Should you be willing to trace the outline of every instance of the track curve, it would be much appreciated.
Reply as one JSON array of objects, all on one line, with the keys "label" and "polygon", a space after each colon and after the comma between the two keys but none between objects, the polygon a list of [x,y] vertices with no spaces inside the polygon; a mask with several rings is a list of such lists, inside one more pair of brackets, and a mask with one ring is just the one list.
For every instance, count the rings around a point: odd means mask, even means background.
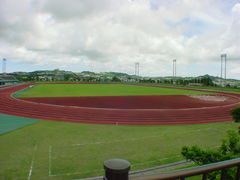
[{"label": "track curve", "polygon": [[239,100],[230,96],[226,97],[218,94],[210,94],[208,95],[159,95],[125,96],[93,96],[71,97],[44,97],[18,98],[23,100],[28,101],[47,104],[67,106],[72,106],[93,108],[116,109],[180,109],[209,107],[213,107],[227,105],[236,103]]},{"label": "track curve", "polygon": [[[210,107],[200,108],[171,109],[124,109],[90,108],[84,107],[62,106],[38,103],[34,102],[26,101],[19,99],[13,98],[11,95],[16,92],[32,85],[33,84],[25,84],[0,90],[0,113],[20,116],[38,119],[74,122],[83,123],[106,124],[131,125],[162,125],[191,124],[212,123],[219,122],[232,121],[229,111],[236,106],[236,103],[226,105]],[[222,95],[233,96],[239,100],[240,103],[240,94],[224,93],[221,92]]]}]

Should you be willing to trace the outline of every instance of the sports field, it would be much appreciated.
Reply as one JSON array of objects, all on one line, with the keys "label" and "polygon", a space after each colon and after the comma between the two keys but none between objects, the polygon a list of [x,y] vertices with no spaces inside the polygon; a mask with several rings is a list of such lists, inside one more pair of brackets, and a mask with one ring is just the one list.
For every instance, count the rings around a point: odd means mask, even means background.
[{"label": "sports field", "polygon": [[[238,95],[229,93],[221,94],[212,94],[202,95],[206,93],[204,92],[170,88],[134,85],[104,84],[43,84],[32,87],[33,84],[24,84],[22,85],[10,88],[4,90],[0,97],[3,101],[0,105],[0,112],[35,119],[40,119],[62,121],[67,121],[83,123],[106,124],[139,125],[159,125],[182,124],[190,124],[211,123],[233,121],[229,113],[230,109],[234,107],[239,101]],[[26,97],[22,99],[16,99],[14,93],[19,91],[21,95],[35,94],[44,96],[55,95],[56,97]],[[103,96],[102,95],[116,94],[119,96]],[[64,96],[63,94],[74,97],[58,97],[59,96]],[[84,94],[89,96],[75,97]],[[126,96],[121,96],[118,94],[125,94]],[[176,95],[177,94],[188,94],[186,95]],[[159,95],[149,95],[154,93]],[[47,88],[44,92],[41,90]],[[128,94],[136,94],[134,95],[127,95]],[[173,95],[169,95],[171,92]],[[98,94],[102,96],[96,96]],[[164,93],[168,95],[163,95]]]},{"label": "sports field", "polygon": [[[90,84],[55,84],[39,85],[26,89],[31,85],[28,84],[4,90],[0,97],[1,102],[0,107],[0,112],[12,114],[16,113],[23,116],[19,119],[15,116],[1,114],[0,118],[4,120],[12,131],[0,135],[0,179],[67,179],[76,179],[103,175],[103,161],[110,158],[121,158],[129,160],[132,165],[131,170],[137,170],[165,164],[178,161],[183,159],[180,153],[183,145],[198,145],[205,148],[217,148],[226,134],[226,131],[232,129],[238,129],[238,124],[231,122],[226,122],[206,124],[185,125],[139,126],[133,126],[134,122],[138,124],[138,121],[142,118],[152,118],[146,119],[145,123],[154,124],[153,120],[162,123],[161,118],[165,118],[163,122],[167,124],[173,124],[177,120],[181,123],[201,123],[203,118],[203,123],[218,122],[219,115],[225,121],[229,115],[229,111],[226,107],[211,108],[209,111],[205,109],[190,110],[188,120],[185,122],[185,116],[180,117],[181,113],[185,114],[189,111],[184,110],[176,114],[171,110],[158,111],[112,110],[104,111],[100,109],[86,110],[83,108],[73,108],[62,106],[55,106],[28,102],[13,98],[11,94],[22,89],[21,97],[44,97],[51,95],[50,97],[77,96],[118,96],[125,96],[162,94],[169,95],[169,93],[176,94],[204,94],[204,92],[132,85]],[[16,129],[16,125],[21,121],[27,122],[29,119],[23,117],[31,116],[31,123]],[[90,122],[98,123],[102,116],[102,123],[113,122],[114,125],[80,124]],[[50,121],[44,120],[34,121],[34,117],[52,120],[57,121]],[[71,121],[76,119],[79,123],[61,122],[57,120]],[[123,120],[123,123],[129,124],[132,122],[131,126],[128,125],[122,126],[119,120]],[[225,118],[221,113],[228,115]]]},{"label": "sports field", "polygon": [[238,124],[230,122],[209,124],[193,125],[155,126],[127,126],[105,125],[95,125],[72,123],[65,122],[47,121],[42,120],[35,123],[8,133],[0,135],[0,179],[75,179],[103,175],[103,161],[109,158],[123,158],[129,160],[132,165],[132,170],[136,170],[177,161],[183,159],[180,154],[181,147],[184,145],[197,145],[207,148],[216,148],[221,144],[221,140],[225,137],[227,129],[237,129]]},{"label": "sports field", "polygon": [[210,94],[205,92],[204,92],[184,90],[176,89],[164,88],[144,86],[131,85],[115,84],[40,84],[17,96],[22,98],[25,97],[65,97],[88,96],[126,96],[149,95],[183,95],[204,94]]}]

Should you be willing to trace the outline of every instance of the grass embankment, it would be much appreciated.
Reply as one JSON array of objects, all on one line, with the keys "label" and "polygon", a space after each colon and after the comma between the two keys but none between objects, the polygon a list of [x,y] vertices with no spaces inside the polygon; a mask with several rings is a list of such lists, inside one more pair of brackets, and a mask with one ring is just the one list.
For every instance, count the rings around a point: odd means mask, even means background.
[{"label": "grass embankment", "polygon": [[181,95],[202,94],[207,94],[207,93],[195,91],[184,90],[164,88],[154,87],[138,86],[134,85],[112,84],[41,84],[36,87],[32,88],[18,96],[19,97],[23,98],[24,97],[63,97],[86,96],[123,96],[146,95]]},{"label": "grass embankment", "polygon": [[103,170],[102,165],[104,160],[111,158],[121,158],[129,160],[132,165],[132,170],[140,169],[177,161],[183,159],[180,155],[181,147],[185,145],[197,145],[207,148],[215,148],[221,144],[221,140],[225,137],[227,129],[237,129],[238,124],[229,122],[223,123],[193,125],[159,126],[123,126],[78,124],[74,123],[47,121],[40,121],[36,123],[0,136],[0,179],[27,179],[32,165],[32,170],[31,179],[72,179],[103,175]]}]

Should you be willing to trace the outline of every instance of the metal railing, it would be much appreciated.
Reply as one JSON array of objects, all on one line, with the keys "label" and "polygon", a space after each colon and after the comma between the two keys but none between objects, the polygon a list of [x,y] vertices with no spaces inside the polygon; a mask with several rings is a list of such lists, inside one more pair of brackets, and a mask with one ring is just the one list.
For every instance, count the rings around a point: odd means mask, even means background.
[{"label": "metal railing", "polygon": [[[132,177],[126,176],[126,172],[128,175],[128,171],[130,168],[130,162],[128,168],[128,163],[124,162],[125,163],[121,165],[121,161],[119,165],[115,165],[119,163],[115,159],[113,168],[111,168],[111,164],[112,163],[108,164],[108,167],[104,166],[105,168],[105,173],[104,180],[127,180],[129,179],[132,180],[177,180],[175,179],[185,180],[185,178],[193,176],[201,175],[202,180],[206,180],[208,176],[209,173],[217,171],[221,171],[220,179],[223,180],[228,180],[227,175],[227,169],[229,168],[236,167],[237,169],[235,177],[236,180],[240,180],[240,158],[235,158],[237,159],[233,159],[209,164],[196,167],[187,168],[179,170],[172,171],[153,175],[149,175],[136,177]],[[121,171],[125,173],[124,179],[121,175]],[[111,172],[111,176],[107,176],[109,172]],[[118,177],[119,174],[122,177],[119,179]],[[119,169],[115,167],[120,167],[120,169]],[[108,170],[111,169],[111,171]]]}]

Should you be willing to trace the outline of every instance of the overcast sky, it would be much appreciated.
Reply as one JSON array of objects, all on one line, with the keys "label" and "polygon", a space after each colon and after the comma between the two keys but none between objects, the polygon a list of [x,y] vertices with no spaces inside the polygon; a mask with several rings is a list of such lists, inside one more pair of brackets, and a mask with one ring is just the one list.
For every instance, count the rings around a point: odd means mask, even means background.
[{"label": "overcast sky", "polygon": [[147,76],[167,76],[172,74],[172,60],[177,58],[177,76],[196,76],[206,74],[220,76],[220,53],[227,53],[228,60],[227,67],[227,77],[240,79],[240,0],[0,0],[0,58],[7,58],[7,72],[20,71],[30,71],[44,69],[53,69],[57,68],[79,72],[87,70],[98,72],[114,71],[134,74],[134,62],[140,62],[140,75]]}]

